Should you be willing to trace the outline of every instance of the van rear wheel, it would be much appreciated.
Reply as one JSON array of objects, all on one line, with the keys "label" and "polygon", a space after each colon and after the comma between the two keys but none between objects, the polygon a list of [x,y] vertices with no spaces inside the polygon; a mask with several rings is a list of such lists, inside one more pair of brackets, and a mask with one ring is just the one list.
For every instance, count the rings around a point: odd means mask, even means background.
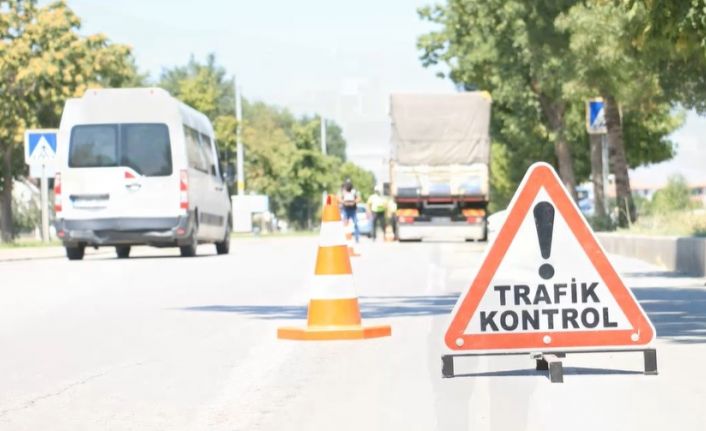
[{"label": "van rear wheel", "polygon": [[85,250],[85,245],[78,245],[76,246],[67,246],[65,247],[67,258],[70,260],[81,260],[84,258]]},{"label": "van rear wheel", "polygon": [[218,255],[228,254],[230,247],[230,242],[231,230],[230,225],[227,225],[224,239],[220,242],[215,242],[216,250]]},{"label": "van rear wheel", "polygon": [[117,257],[121,259],[128,258],[130,254],[131,248],[131,246],[115,246]]},{"label": "van rear wheel", "polygon": [[196,232],[193,232],[189,239],[190,242],[188,244],[180,246],[180,253],[182,257],[192,257],[196,256],[196,254],[198,243],[196,235]]}]

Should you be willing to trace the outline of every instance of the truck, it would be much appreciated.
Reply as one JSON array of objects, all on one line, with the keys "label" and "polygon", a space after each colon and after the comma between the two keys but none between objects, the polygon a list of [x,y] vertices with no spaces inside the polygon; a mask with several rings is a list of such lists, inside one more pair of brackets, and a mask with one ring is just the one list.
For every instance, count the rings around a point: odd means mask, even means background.
[{"label": "truck", "polygon": [[397,207],[396,213],[399,241],[420,241],[426,239],[462,239],[468,241],[483,241],[487,239],[487,210],[489,202],[490,118],[492,100],[489,93],[479,91],[448,94],[391,94],[390,113],[392,123],[390,165],[390,194]]}]

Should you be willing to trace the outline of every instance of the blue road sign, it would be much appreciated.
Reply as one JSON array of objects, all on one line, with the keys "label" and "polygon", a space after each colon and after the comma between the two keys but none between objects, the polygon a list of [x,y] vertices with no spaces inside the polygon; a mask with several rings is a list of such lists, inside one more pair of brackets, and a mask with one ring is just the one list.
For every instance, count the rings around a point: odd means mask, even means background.
[{"label": "blue road sign", "polygon": [[25,134],[25,160],[27,164],[32,164],[36,163],[43,164],[50,162],[54,159],[57,149],[57,130],[27,130]]},{"label": "blue road sign", "polygon": [[587,130],[589,134],[602,134],[607,133],[607,130],[605,122],[604,107],[604,101],[599,98],[598,98],[587,101]]}]

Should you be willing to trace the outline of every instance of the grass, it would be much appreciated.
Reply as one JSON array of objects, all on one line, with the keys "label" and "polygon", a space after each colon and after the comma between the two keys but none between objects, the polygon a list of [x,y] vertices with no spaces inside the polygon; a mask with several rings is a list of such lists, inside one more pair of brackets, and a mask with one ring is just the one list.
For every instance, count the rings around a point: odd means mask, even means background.
[{"label": "grass", "polygon": [[52,240],[46,244],[40,240],[30,239],[18,239],[13,242],[9,243],[5,242],[0,242],[0,249],[5,249],[28,248],[47,247],[62,246],[61,242],[58,240]]},{"label": "grass", "polygon": [[629,229],[622,229],[618,232],[625,233],[656,236],[683,236],[706,237],[706,209],[691,211],[678,211],[659,214],[641,216]]}]

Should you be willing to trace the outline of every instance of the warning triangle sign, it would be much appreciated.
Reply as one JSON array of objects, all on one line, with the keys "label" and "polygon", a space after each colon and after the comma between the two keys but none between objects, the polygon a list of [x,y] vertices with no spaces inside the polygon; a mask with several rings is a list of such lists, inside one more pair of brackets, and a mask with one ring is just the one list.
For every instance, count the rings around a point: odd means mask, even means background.
[{"label": "warning triangle sign", "polygon": [[551,166],[545,163],[536,163],[530,167],[509,206],[506,221],[487,250],[481,267],[467,292],[457,302],[445,339],[446,345],[454,350],[494,351],[561,351],[600,348],[639,347],[652,342],[656,332],[630,290],[626,287],[606,256],[593,233]]}]

